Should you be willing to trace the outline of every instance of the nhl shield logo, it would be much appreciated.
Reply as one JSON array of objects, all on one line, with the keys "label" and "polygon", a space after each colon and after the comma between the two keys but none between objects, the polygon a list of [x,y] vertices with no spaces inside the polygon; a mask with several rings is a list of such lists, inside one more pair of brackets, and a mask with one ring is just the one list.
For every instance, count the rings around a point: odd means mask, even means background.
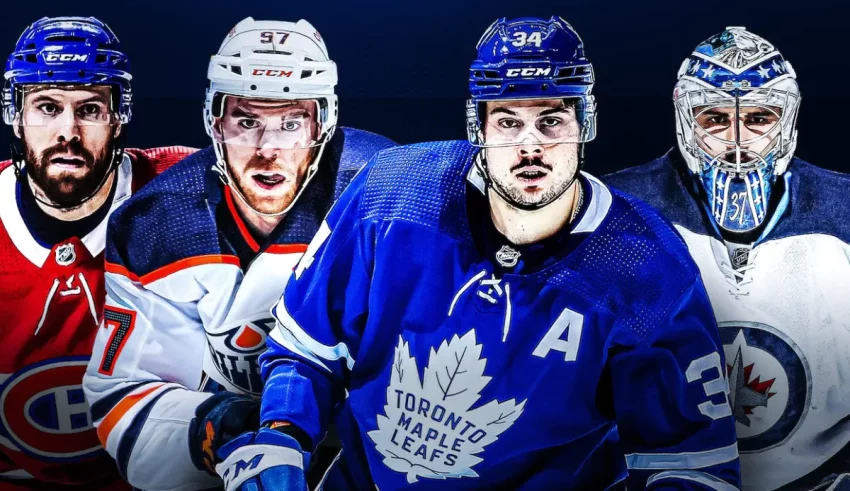
[{"label": "nhl shield logo", "polygon": [[506,245],[504,245],[497,251],[496,256],[498,263],[504,267],[512,267],[516,265],[520,256],[519,252]]},{"label": "nhl shield logo", "polygon": [[69,243],[58,246],[55,251],[55,259],[57,264],[61,266],[66,266],[71,264],[75,262],[76,258],[75,248],[73,243]]}]

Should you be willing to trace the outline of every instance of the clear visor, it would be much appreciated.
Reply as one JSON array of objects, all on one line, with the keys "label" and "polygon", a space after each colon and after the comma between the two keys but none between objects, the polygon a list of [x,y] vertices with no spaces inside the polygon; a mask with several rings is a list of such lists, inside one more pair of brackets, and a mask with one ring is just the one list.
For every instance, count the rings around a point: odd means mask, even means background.
[{"label": "clear visor", "polygon": [[582,98],[559,99],[528,99],[484,101],[469,101],[468,106],[469,137],[472,144],[479,147],[500,147],[530,144],[551,145],[573,143],[583,143],[593,139],[595,131],[593,120],[593,108],[588,106]]},{"label": "clear visor", "polygon": [[319,116],[321,109],[319,101],[313,99],[307,100],[281,100],[248,98],[228,95],[223,95],[219,116],[213,119],[213,137],[215,141],[227,146],[256,148],[299,149],[315,147],[322,144]]},{"label": "clear visor", "polygon": [[26,127],[72,126],[108,126],[120,123],[120,117],[114,112],[111,86],[85,85],[33,85],[21,87],[20,92],[19,110],[16,116],[17,123]]},{"label": "clear visor", "polygon": [[700,154],[712,165],[729,171],[744,172],[769,165],[788,138],[784,128],[790,128],[799,96],[786,91],[771,89],[757,89],[736,94],[721,90],[703,90],[686,92],[676,99],[677,108],[690,127],[695,152]]}]

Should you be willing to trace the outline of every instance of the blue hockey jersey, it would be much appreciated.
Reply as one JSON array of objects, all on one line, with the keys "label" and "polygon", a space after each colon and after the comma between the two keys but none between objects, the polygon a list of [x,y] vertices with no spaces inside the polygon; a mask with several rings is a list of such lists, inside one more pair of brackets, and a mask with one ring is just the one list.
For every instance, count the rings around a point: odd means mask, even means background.
[{"label": "blue hockey jersey", "polygon": [[272,310],[278,322],[267,341],[270,347],[260,360],[264,384],[262,422],[287,421],[303,429],[316,444],[334,419],[343,444],[342,469],[348,489],[451,489],[599,490],[627,484],[634,489],[736,489],[739,483],[738,456],[717,329],[699,274],[678,234],[649,207],[610,189],[586,173],[580,178],[587,193],[578,219],[570,227],[569,253],[536,269],[517,271],[505,249],[485,246],[473,231],[490,216],[471,213],[470,198],[484,187],[472,164],[476,150],[465,142],[438,142],[391,149],[379,153],[355,179],[331,211],[289,281],[284,295]]},{"label": "blue hockey jersey", "polygon": [[316,173],[301,196],[264,243],[253,238],[235,208],[229,187],[223,185],[213,167],[216,157],[212,148],[204,149],[179,162],[125,202],[111,217],[106,239],[105,312],[83,383],[99,440],[117,463],[122,476],[139,489],[196,491],[221,486],[221,480],[191,462],[189,447],[189,425],[197,407],[219,389],[259,396],[262,390],[258,360],[274,322],[269,311],[278,299],[286,281],[335,200],[361,167],[378,151],[394,145],[389,139],[363,131],[341,127],[327,144]]},{"label": "blue hockey jersey", "polygon": [[[720,235],[678,150],[672,150],[660,159],[604,177],[606,183],[648,202],[674,223],[698,266],[718,322],[726,358],[730,390],[730,404],[737,429],[744,489],[756,491],[812,489],[831,474],[850,471],[847,463],[850,452],[850,376],[850,359],[847,355],[850,337],[850,229],[848,225],[850,176],[828,171],[796,158],[774,185],[772,211],[759,237],[751,237],[752,243],[731,242]],[[739,206],[733,195],[729,206]]]}]

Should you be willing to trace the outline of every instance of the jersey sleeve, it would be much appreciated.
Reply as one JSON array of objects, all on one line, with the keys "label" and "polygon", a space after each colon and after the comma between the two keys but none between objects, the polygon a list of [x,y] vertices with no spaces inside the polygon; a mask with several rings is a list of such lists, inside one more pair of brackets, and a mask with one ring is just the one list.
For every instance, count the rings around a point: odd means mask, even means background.
[{"label": "jersey sleeve", "polygon": [[120,209],[111,217],[107,235],[105,281],[107,295],[103,321],[99,329],[83,384],[99,439],[106,450],[116,461],[123,477],[137,488],[149,490],[187,490],[205,489],[222,485],[218,478],[196,468],[190,457],[188,428],[196,408],[212,394],[197,391],[201,381],[205,340],[199,302],[224,305],[227,299],[216,298],[208,293],[223,290],[211,287],[218,282],[234,282],[221,275],[235,274],[239,267],[213,268],[215,256],[205,257],[206,263],[190,260],[171,263],[149,272],[138,270],[133,261],[134,243],[143,240],[168,242],[137,220],[140,209],[160,210],[156,203],[139,200],[132,209]]},{"label": "jersey sleeve", "polygon": [[284,294],[271,311],[278,323],[267,339],[268,349],[259,359],[264,385],[261,412],[261,423],[284,421],[291,423],[308,435],[313,447],[322,440],[330,418],[331,408],[345,396],[345,383],[355,364],[363,327],[368,311],[368,296],[370,290],[374,243],[373,227],[360,216],[360,203],[364,198],[368,165],[354,179],[327,216],[288,282]]},{"label": "jersey sleeve", "polygon": [[641,336],[633,329],[623,330],[624,337],[612,344],[608,365],[613,396],[613,407],[628,469],[629,489],[668,490],[732,490],[740,488],[740,472],[734,420],[728,400],[728,386],[724,356],[713,312],[701,280],[697,277],[696,282],[681,295],[656,328]]}]

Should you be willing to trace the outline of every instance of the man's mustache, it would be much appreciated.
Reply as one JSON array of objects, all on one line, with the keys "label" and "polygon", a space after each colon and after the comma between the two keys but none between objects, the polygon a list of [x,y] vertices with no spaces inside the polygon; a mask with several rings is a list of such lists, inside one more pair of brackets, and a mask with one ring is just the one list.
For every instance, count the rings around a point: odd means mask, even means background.
[{"label": "man's mustache", "polygon": [[544,163],[542,159],[536,157],[534,158],[524,158],[517,164],[513,166],[510,170],[512,173],[521,169],[532,166],[541,167],[551,172],[553,168],[551,165]]},{"label": "man's mustache", "polygon": [[83,159],[86,167],[93,168],[95,159],[93,154],[84,147],[81,142],[74,140],[68,143],[60,143],[49,148],[43,151],[41,160],[44,165],[49,164],[52,158],[60,154],[69,154]]}]

